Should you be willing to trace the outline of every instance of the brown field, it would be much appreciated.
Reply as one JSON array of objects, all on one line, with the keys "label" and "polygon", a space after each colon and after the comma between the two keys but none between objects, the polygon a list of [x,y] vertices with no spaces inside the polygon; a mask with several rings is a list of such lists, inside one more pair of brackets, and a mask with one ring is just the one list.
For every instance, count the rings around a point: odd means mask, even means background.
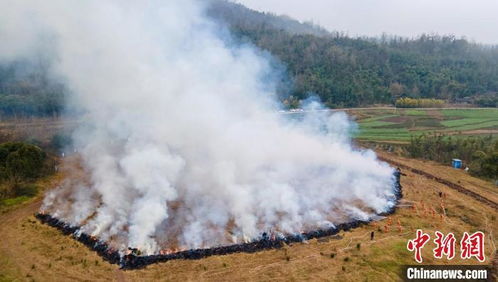
[{"label": "brown field", "polygon": [[[454,232],[458,243],[463,232],[484,231],[486,236],[486,264],[490,264],[496,252],[496,240],[494,236],[498,231],[498,211],[433,180],[429,180],[420,175],[405,171],[407,176],[402,177],[404,197],[395,214],[384,220],[346,232],[342,231],[339,235],[287,246],[281,249],[248,254],[244,253],[211,257],[199,260],[178,260],[152,265],[140,270],[122,271],[115,265],[110,265],[80,243],[50,227],[39,223],[32,215],[38,210],[41,200],[40,196],[19,207],[0,216],[0,281],[101,281],[105,280],[128,281],[195,281],[262,280],[296,281],[300,280],[345,281],[400,281],[399,267],[404,264],[414,264],[413,254],[406,250],[407,240],[413,238],[417,228],[421,228],[433,238],[435,229],[445,233]],[[464,172],[429,162],[402,158],[382,152],[384,158],[391,159],[445,178],[494,201],[498,201],[497,187],[492,184],[469,176]],[[425,264],[478,264],[475,259],[464,261],[457,257],[451,261],[434,259],[431,253],[434,246],[431,241],[423,250]],[[40,182],[48,190],[64,177],[62,173]],[[446,194],[444,201],[446,212],[441,207],[440,191]],[[370,231],[375,231],[375,241],[370,241]]]},{"label": "brown field", "polygon": [[41,145],[48,146],[51,140],[54,135],[62,133],[72,130],[78,122],[77,120],[54,118],[22,118],[16,119],[10,118],[12,119],[0,120],[0,142],[15,141],[35,141]]}]

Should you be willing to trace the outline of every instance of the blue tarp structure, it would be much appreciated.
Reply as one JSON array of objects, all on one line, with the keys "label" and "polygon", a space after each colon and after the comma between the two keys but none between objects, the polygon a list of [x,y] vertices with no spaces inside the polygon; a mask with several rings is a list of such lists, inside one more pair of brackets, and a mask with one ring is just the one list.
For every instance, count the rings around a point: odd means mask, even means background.
[{"label": "blue tarp structure", "polygon": [[452,167],[455,168],[460,169],[462,166],[462,161],[459,159],[453,159],[452,162]]}]

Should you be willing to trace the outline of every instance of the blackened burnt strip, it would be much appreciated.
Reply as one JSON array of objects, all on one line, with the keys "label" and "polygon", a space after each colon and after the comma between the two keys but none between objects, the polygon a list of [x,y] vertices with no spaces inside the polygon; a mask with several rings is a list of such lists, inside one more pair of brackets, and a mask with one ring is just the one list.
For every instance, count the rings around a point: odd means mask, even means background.
[{"label": "blackened burnt strip", "polygon": [[[121,256],[119,252],[109,247],[108,244],[80,231],[79,227],[72,226],[50,215],[37,213],[36,216],[41,222],[56,228],[60,230],[63,234],[71,236],[95,252],[105,260],[112,264],[118,264],[123,269],[139,269],[155,263],[178,259],[187,259],[191,260],[200,259],[216,255],[226,255],[236,253],[252,253],[263,250],[274,249],[280,248],[286,244],[301,242],[311,239],[334,235],[338,233],[342,230],[347,231],[369,223],[369,221],[357,220],[340,224],[332,228],[301,233],[302,234],[290,234],[283,238],[278,238],[272,239],[265,233],[257,240],[249,243],[245,243],[202,249],[196,249],[181,251],[174,253],[161,255],[138,256],[133,253]],[[394,174],[396,179],[394,190],[397,203],[402,196],[402,187],[400,183],[400,178],[401,172],[398,168]],[[379,214],[385,216],[395,212],[395,205],[386,212]]]},{"label": "blackened burnt strip", "polygon": [[65,235],[70,235],[78,241],[82,243],[89,248],[94,251],[99,255],[105,260],[112,264],[119,264],[121,259],[119,252],[113,250],[104,242],[100,241],[94,237],[91,236],[84,233],[80,232],[79,227],[72,226],[58,219],[51,216],[52,215],[38,213],[36,216],[41,222],[58,229]]}]

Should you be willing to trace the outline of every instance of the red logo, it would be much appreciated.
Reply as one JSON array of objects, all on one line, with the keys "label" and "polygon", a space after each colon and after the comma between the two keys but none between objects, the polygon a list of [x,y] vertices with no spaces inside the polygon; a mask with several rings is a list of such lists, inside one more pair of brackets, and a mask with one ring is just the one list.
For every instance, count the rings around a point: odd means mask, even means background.
[{"label": "red logo", "polygon": [[[460,242],[460,254],[462,259],[470,259],[474,257],[481,262],[485,262],[484,245],[484,232],[479,231],[470,235],[465,231]],[[435,231],[436,238],[433,240],[436,246],[433,250],[433,254],[436,259],[442,259],[445,255],[448,260],[455,258],[456,239],[453,233],[449,233],[445,236],[442,232]],[[409,240],[407,244],[407,249],[414,253],[415,260],[419,263],[423,263],[422,252],[423,247],[430,241],[430,235],[419,229],[416,232],[416,238]]]},{"label": "red logo", "polygon": [[430,239],[430,235],[427,234],[422,232],[423,231],[419,229],[416,233],[416,238],[408,241],[407,247],[409,251],[415,251],[415,260],[420,263],[423,261],[421,251],[424,246],[425,246]]},{"label": "red logo", "polygon": [[441,232],[437,231],[435,233],[437,238],[434,241],[435,245],[436,243],[436,248],[433,249],[434,257],[438,259],[440,259],[445,255],[446,255],[448,260],[450,260],[454,258],[455,254],[455,244],[456,240],[453,234],[454,233],[450,233],[445,237]]},{"label": "red logo", "polygon": [[480,262],[484,262],[485,258],[484,251],[484,232],[478,231],[470,235],[465,231],[460,243],[461,257],[463,259],[469,259],[473,257],[477,258]]}]

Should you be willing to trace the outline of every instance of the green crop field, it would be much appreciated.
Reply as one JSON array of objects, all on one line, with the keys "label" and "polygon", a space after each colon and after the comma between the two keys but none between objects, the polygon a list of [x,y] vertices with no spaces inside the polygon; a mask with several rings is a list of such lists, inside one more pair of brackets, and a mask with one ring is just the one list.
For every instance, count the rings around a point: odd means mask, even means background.
[{"label": "green crop field", "polygon": [[356,120],[359,125],[359,129],[355,137],[359,140],[371,141],[394,142],[408,142],[412,136],[427,133],[437,132],[455,136],[460,136],[491,135],[498,138],[498,109],[494,108],[470,109],[374,109],[357,109],[348,111]]}]

